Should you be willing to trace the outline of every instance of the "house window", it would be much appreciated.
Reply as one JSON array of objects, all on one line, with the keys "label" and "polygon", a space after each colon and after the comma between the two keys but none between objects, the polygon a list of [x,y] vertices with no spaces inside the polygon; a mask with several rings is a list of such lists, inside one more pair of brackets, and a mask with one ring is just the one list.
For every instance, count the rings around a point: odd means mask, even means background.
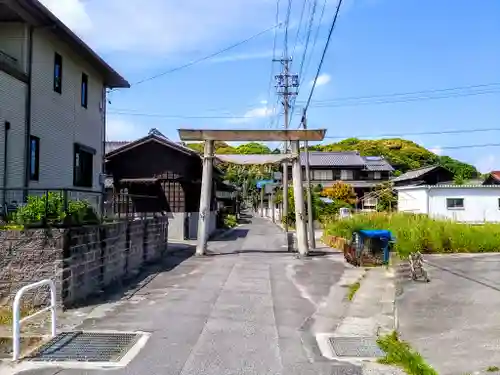
[{"label": "house window", "polygon": [[87,108],[88,102],[88,76],[84,73],[82,73],[81,86],[81,103],[82,107]]},{"label": "house window", "polygon": [[446,201],[447,209],[463,209],[464,207],[464,198],[447,198]]},{"label": "house window", "polygon": [[330,170],[312,170],[312,179],[316,181],[331,181],[333,177],[332,171]]},{"label": "house window", "polygon": [[351,170],[342,170],[341,173],[341,180],[353,180],[353,171]]},{"label": "house window", "polygon": [[93,183],[93,158],[96,152],[94,149],[78,144],[74,144],[74,186],[83,187],[92,187]]},{"label": "house window", "polygon": [[30,149],[29,172],[30,180],[37,181],[39,180],[39,154],[40,140],[39,138],[34,136],[30,136]]},{"label": "house window", "polygon": [[381,179],[381,172],[374,172],[373,177],[376,181],[377,180]]},{"label": "house window", "polygon": [[58,93],[62,93],[62,78],[63,72],[62,61],[62,57],[59,53],[55,53],[54,64],[54,91]]}]

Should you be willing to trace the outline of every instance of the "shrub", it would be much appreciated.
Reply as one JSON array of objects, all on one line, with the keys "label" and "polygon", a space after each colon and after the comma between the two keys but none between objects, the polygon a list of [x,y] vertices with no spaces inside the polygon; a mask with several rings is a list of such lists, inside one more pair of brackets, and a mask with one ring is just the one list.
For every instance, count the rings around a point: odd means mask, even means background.
[{"label": "shrub", "polygon": [[235,215],[234,215],[229,214],[225,216],[223,220],[224,226],[226,228],[234,228],[238,223],[237,219]]},{"label": "shrub", "polygon": [[495,252],[500,251],[500,224],[469,225],[450,221],[432,219],[425,215],[401,213],[371,213],[367,214],[359,214],[342,220],[330,221],[325,225],[325,234],[351,239],[353,231],[364,229],[386,229],[391,231],[396,240],[394,248],[402,258],[406,258],[411,252],[418,251],[425,253],[456,253],[467,252],[471,253],[484,252]]},{"label": "shrub", "polygon": [[13,216],[16,223],[20,225],[46,224],[49,225],[63,222],[67,224],[77,224],[94,223],[98,222],[98,218],[90,203],[84,200],[68,200],[67,207],[65,211],[65,202],[61,193],[50,192],[41,196],[29,196],[25,205],[18,208]]}]

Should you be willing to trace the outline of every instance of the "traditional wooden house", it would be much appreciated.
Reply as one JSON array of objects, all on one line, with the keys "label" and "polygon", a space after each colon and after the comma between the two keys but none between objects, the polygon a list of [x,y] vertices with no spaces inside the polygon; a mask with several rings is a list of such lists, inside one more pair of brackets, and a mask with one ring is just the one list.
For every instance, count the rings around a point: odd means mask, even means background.
[{"label": "traditional wooden house", "polygon": [[[127,197],[132,204],[134,212],[156,212],[169,216],[169,239],[195,239],[197,235],[202,169],[202,159],[198,153],[186,147],[167,138],[153,128],[147,136],[132,142],[106,142],[106,172],[108,177],[106,184],[108,191],[112,191],[115,196],[120,194]],[[215,170],[211,210],[210,231],[214,232],[216,228],[216,213],[217,209],[215,197],[216,181],[220,180],[219,174]]]},{"label": "traditional wooden house", "polygon": [[449,184],[453,184],[454,174],[449,170],[439,165],[434,165],[408,171],[401,175],[392,179],[395,187],[407,186],[430,185],[436,185],[445,183]]}]

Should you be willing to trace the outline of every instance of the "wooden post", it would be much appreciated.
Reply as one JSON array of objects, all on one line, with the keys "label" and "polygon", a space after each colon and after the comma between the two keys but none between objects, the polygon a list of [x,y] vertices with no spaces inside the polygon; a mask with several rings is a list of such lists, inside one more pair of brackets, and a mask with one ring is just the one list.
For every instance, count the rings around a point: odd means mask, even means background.
[{"label": "wooden post", "polygon": [[304,197],[302,173],[299,150],[299,141],[291,141],[293,160],[293,182],[295,206],[296,228],[297,245],[299,254],[302,256],[306,256],[308,252],[308,246],[306,234],[306,227],[304,207]]},{"label": "wooden post", "polygon": [[204,255],[207,247],[208,233],[209,228],[210,212],[212,189],[213,160],[214,152],[214,140],[205,140],[203,166],[199,213],[198,228],[198,242],[196,250],[196,255],[200,256]]}]

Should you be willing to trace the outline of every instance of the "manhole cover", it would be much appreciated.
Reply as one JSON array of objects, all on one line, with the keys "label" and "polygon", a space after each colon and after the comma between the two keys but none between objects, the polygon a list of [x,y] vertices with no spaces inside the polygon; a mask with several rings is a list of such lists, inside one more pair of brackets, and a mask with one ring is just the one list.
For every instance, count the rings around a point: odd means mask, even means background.
[{"label": "manhole cover", "polygon": [[331,337],[330,340],[332,347],[337,356],[342,357],[378,358],[385,356],[385,353],[379,348],[375,337]]},{"label": "manhole cover", "polygon": [[117,362],[131,349],[141,336],[141,334],[131,333],[116,333],[86,332],[79,331],[75,332],[66,332],[58,335],[38,349],[28,359],[32,361],[55,362]]}]

